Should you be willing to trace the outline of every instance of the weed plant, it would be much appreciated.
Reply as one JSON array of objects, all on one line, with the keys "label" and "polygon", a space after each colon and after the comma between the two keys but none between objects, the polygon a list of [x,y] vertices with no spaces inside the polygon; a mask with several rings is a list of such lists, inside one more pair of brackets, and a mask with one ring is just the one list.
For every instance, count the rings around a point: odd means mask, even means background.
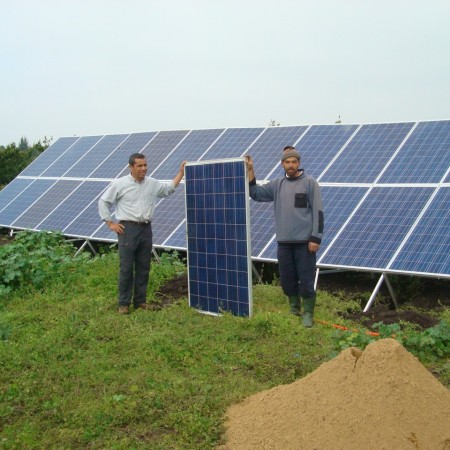
[{"label": "weed plant", "polygon": [[[118,256],[113,252],[96,258],[61,265],[59,271],[50,270],[43,287],[14,290],[0,298],[0,448],[7,449],[190,449],[213,449],[222,442],[224,414],[229,406],[257,392],[296,380],[311,372],[335,354],[338,342],[333,328],[317,324],[310,329],[302,328],[300,319],[289,314],[286,299],[277,285],[254,285],[254,315],[249,319],[225,314],[219,317],[201,314],[189,307],[187,299],[179,300],[157,312],[138,310],[125,317],[117,313]],[[152,263],[150,299],[161,285],[186,269],[176,254],[168,253]],[[322,320],[349,326],[355,325],[337,316],[337,312],[356,307],[354,303],[337,299],[320,291],[318,295],[317,316]],[[446,373],[445,358],[438,359],[441,375]]]}]

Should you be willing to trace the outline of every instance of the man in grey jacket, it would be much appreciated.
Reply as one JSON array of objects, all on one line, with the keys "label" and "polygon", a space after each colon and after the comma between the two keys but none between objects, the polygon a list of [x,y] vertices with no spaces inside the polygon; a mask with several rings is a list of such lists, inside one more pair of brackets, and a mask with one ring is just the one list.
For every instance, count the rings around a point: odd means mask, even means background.
[{"label": "man in grey jacket", "polygon": [[[100,216],[110,229],[118,235],[120,266],[118,287],[119,291],[118,301],[120,314],[129,314],[129,307],[133,298],[134,309],[152,309],[151,305],[146,303],[146,295],[151,261],[152,243],[152,231],[151,222],[157,199],[171,195],[184,176],[185,161],[182,162],[178,172],[171,182],[164,183],[147,176],[147,161],[144,154],[134,153],[129,158],[129,164],[130,174],[114,180],[98,201],[98,207]],[[115,206],[115,216],[119,222],[112,221],[111,212],[113,205]]]},{"label": "man in grey jacket", "polygon": [[251,156],[246,157],[250,188],[250,196],[253,200],[261,202],[274,202],[274,206],[276,237],[278,245],[277,256],[279,264],[280,280],[283,291],[288,297],[292,314],[300,315],[302,298],[304,310],[302,322],[305,327],[311,327],[313,323],[313,317],[316,300],[316,293],[314,287],[316,264],[316,254],[321,242],[324,226],[324,219],[321,195],[319,186],[316,180],[300,169],[301,156],[293,146],[286,146],[283,151],[281,163],[285,171],[285,177],[273,180],[263,185],[257,185]]}]

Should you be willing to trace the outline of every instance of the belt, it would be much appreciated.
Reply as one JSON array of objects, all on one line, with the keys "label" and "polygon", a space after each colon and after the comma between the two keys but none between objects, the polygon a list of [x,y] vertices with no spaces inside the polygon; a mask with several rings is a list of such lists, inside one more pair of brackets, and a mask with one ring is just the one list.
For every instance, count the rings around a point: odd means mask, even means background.
[{"label": "belt", "polygon": [[118,223],[125,224],[130,224],[134,225],[143,226],[151,224],[151,221],[142,221],[142,222],[126,220],[122,220]]}]

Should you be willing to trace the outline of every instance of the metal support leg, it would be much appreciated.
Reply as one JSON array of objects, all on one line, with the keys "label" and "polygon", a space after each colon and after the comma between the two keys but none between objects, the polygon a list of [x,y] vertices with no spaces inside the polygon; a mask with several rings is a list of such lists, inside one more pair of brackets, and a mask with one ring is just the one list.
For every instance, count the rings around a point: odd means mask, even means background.
[{"label": "metal support leg", "polygon": [[88,242],[89,241],[85,240],[81,247],[78,249],[74,256],[76,257],[84,248],[88,243]]},{"label": "metal support leg", "polygon": [[398,304],[394,291],[390,282],[387,276],[387,274],[383,273],[379,279],[372,294],[363,311],[363,312],[367,312],[370,308],[377,294],[378,293],[383,281],[385,281],[387,286],[393,302],[396,308],[398,308]]},{"label": "metal support leg", "polygon": [[81,247],[78,249],[74,256],[76,257],[84,248],[87,244],[88,245],[94,256],[95,254],[96,256],[96,252],[94,248],[89,240],[85,240]]},{"label": "metal support leg", "polygon": [[314,290],[318,289],[317,288],[318,281],[319,275],[319,270],[321,269],[317,268],[316,271],[316,273],[314,285]]},{"label": "metal support leg", "polygon": [[160,258],[158,254],[155,249],[154,247],[152,250],[152,253],[157,262],[160,263]]},{"label": "metal support leg", "polygon": [[387,275],[385,273],[385,281],[391,296],[393,302],[396,308],[398,308],[398,304],[395,293],[393,289],[389,279]]},{"label": "metal support leg", "polygon": [[261,273],[260,275],[253,263],[252,264],[252,269],[253,273],[257,279],[259,284],[263,283],[262,282],[262,278]]},{"label": "metal support leg", "polygon": [[377,283],[374,290],[365,307],[363,311],[363,312],[367,312],[370,308],[379,290],[384,279],[384,274],[382,274]]}]

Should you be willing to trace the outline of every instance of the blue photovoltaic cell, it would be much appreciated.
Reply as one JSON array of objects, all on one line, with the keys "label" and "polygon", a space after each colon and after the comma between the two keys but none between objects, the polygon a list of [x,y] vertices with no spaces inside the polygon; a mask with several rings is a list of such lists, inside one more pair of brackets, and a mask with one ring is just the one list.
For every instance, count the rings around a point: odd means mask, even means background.
[{"label": "blue photovoltaic cell", "polygon": [[57,159],[73,144],[80,138],[78,137],[64,137],[59,139],[50,146],[29,165],[25,170],[21,172],[20,176],[38,176],[44,171]]},{"label": "blue photovoltaic cell", "polygon": [[207,152],[200,160],[211,160],[238,157],[246,153],[250,146],[255,140],[264,130],[264,128],[238,128],[234,129],[228,129],[222,134],[220,138]]},{"label": "blue photovoltaic cell", "polygon": [[405,187],[398,188],[392,187],[374,187],[350,221],[320,260],[320,264],[358,268],[386,269],[391,259],[420,213],[433,192],[433,188]]},{"label": "blue photovoltaic cell", "polygon": [[12,201],[0,211],[0,225],[8,227],[24,212],[48,189],[55,183],[55,180],[35,180],[28,188],[23,191]]},{"label": "blue photovoltaic cell", "polygon": [[394,123],[392,124],[381,124],[363,125],[358,131],[351,141],[328,170],[319,180],[325,182],[360,183],[373,183],[413,126],[413,123]]},{"label": "blue photovoltaic cell", "polygon": [[183,222],[179,225],[175,231],[163,244],[164,247],[168,247],[178,249],[186,249],[187,247],[186,228],[186,224],[184,219]]},{"label": "blue photovoltaic cell", "polygon": [[198,161],[202,155],[216,140],[219,136],[223,133],[224,129],[211,129],[209,130],[192,130],[180,144],[173,153],[172,153],[165,159],[163,164],[153,172],[151,176],[159,180],[167,180],[173,178],[180,165],[183,160],[190,161]]},{"label": "blue photovoltaic cell", "polygon": [[26,179],[16,178],[0,191],[0,213],[2,209],[3,209],[20,194],[35,180],[30,179]]},{"label": "blue photovoltaic cell", "polygon": [[275,234],[273,202],[257,202],[250,199],[250,210],[251,232],[251,255],[254,257],[258,257],[261,252],[270,240]]},{"label": "blue photovoltaic cell", "polygon": [[67,226],[63,231],[63,233],[69,236],[80,237],[86,236],[91,237],[99,227],[104,225],[100,219],[98,208],[98,201],[100,195],[97,198],[93,199],[91,203],[76,217],[74,221]]},{"label": "blue photovoltaic cell", "polygon": [[327,186],[322,186],[321,190],[324,214],[324,220],[325,224],[323,238],[319,250],[317,254],[318,258],[318,263],[320,263],[320,256],[325,251],[327,247],[350,216],[354,211],[356,207],[368,190],[368,188],[359,187]]},{"label": "blue photovoltaic cell", "polygon": [[248,223],[248,191],[245,164],[243,160],[234,161],[187,165],[185,173],[188,241],[188,269],[190,306],[205,312],[216,314],[227,311],[240,316],[251,316],[251,264],[248,241],[249,236]]},{"label": "blue photovoltaic cell", "polygon": [[64,175],[66,177],[75,177],[86,178],[99,167],[108,156],[128,137],[128,135],[120,134],[118,135],[109,135],[104,137],[98,142],[75,163]]},{"label": "blue photovoltaic cell", "polygon": [[[36,227],[41,230],[56,230],[61,231],[69,225],[78,215],[85,208],[91,203],[92,199],[97,197],[109,184],[109,182],[103,182],[85,181],[76,189],[43,221]],[[100,223],[100,219],[98,215],[98,226]]]},{"label": "blue photovoltaic cell", "polygon": [[[308,131],[304,134],[295,146],[302,158],[301,165],[309,175],[318,178],[319,176],[343,146],[357,129],[357,125],[316,125],[310,127]],[[272,179],[284,176],[284,171],[280,163],[282,151],[282,149],[278,149],[277,155],[278,157],[278,165],[270,177]],[[255,170],[260,170],[255,166]]]},{"label": "blue photovoltaic cell", "polygon": [[[112,242],[117,242],[118,240],[117,234],[110,229],[104,222],[99,222],[100,226],[95,232],[92,236],[93,239],[101,241]],[[112,214],[112,219],[115,220],[114,214]]]},{"label": "blue photovoltaic cell", "polygon": [[280,164],[282,149],[288,145],[294,145],[306,130],[308,126],[297,126],[295,127],[272,127],[265,130],[260,136],[249,151],[254,161],[255,167],[257,170],[257,175],[259,179],[265,179],[272,172],[274,168]]},{"label": "blue photovoltaic cell", "polygon": [[81,184],[81,181],[74,181],[62,180],[57,182],[49,189],[24,212],[17,220],[12,223],[12,226],[20,228],[24,228],[33,229],[53,211],[63,200],[69,196],[71,192]]},{"label": "blue photovoltaic cell", "polygon": [[438,122],[423,122],[419,123],[405,144],[380,179],[378,183],[435,183],[440,182],[448,170],[450,163],[450,121],[440,121]]},{"label": "blue photovoltaic cell", "polygon": [[262,254],[260,256],[261,259],[274,262],[277,262],[277,249],[278,247],[277,242],[275,238],[273,238],[269,243]]},{"label": "blue photovoltaic cell", "polygon": [[449,231],[450,217],[450,188],[441,188],[433,199],[423,216],[408,239],[405,245],[397,256],[390,269],[411,272],[450,275],[450,235]]},{"label": "blue photovoltaic cell", "polygon": [[[178,130],[176,131],[163,131],[159,132],[143,150],[141,153],[146,156],[148,165],[148,174],[152,174],[157,169],[159,165],[175,148],[190,130]],[[172,179],[178,171],[179,167],[179,164],[173,168],[173,172]],[[120,176],[128,175],[129,171],[128,167],[123,170]]]},{"label": "blue photovoltaic cell", "polygon": [[185,217],[185,206],[184,185],[180,184],[172,195],[161,200],[156,206],[152,221],[153,244],[160,247],[163,243],[184,219]]},{"label": "blue photovoltaic cell", "polygon": [[47,177],[60,177],[87,152],[103,137],[101,136],[90,136],[88,137],[81,137],[59,158],[54,160],[54,162],[40,175]]},{"label": "blue photovoltaic cell", "polygon": [[89,178],[115,178],[127,168],[129,158],[132,154],[141,152],[157,133],[155,132],[147,132],[145,133],[135,133],[130,135],[125,141],[121,143],[115,151],[105,159],[93,173],[89,175]]}]

